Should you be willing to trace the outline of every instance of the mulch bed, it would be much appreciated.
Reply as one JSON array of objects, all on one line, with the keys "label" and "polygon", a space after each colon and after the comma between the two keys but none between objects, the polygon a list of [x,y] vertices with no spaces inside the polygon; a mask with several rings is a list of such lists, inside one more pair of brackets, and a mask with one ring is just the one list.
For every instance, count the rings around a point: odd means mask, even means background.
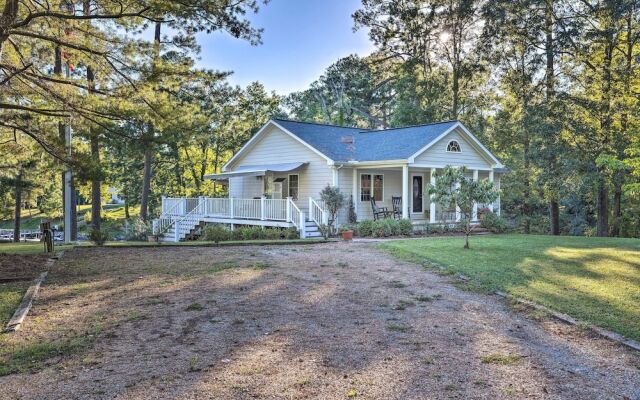
[{"label": "mulch bed", "polygon": [[26,280],[30,280],[36,277],[46,269],[46,260],[48,256],[44,254],[12,254],[0,253],[0,283]]}]

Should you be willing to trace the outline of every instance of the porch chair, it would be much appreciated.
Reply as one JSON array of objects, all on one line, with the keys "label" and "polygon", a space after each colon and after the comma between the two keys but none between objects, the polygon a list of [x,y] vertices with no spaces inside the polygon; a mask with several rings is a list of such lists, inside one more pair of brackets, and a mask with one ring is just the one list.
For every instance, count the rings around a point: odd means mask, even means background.
[{"label": "porch chair", "polygon": [[372,196],[370,199],[374,220],[377,220],[382,216],[383,219],[391,216],[393,212],[389,211],[386,207],[378,207],[376,204],[375,200]]},{"label": "porch chair", "polygon": [[398,196],[392,196],[392,200],[393,214],[394,219],[401,219],[402,217],[402,198]]}]

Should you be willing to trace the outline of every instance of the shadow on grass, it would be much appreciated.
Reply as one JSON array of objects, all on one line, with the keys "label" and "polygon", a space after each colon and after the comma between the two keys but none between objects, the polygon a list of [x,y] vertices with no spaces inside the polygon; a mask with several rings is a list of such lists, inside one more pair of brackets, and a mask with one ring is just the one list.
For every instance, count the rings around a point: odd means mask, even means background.
[{"label": "shadow on grass", "polygon": [[637,240],[513,235],[499,235],[472,239],[472,249],[463,251],[460,239],[415,240],[385,243],[380,248],[401,259],[429,266],[434,263],[449,271],[466,275],[479,285],[480,291],[487,293],[502,291],[540,303],[552,309],[604,328],[614,331],[634,340],[640,340],[640,310],[637,306],[640,296],[640,244]]}]

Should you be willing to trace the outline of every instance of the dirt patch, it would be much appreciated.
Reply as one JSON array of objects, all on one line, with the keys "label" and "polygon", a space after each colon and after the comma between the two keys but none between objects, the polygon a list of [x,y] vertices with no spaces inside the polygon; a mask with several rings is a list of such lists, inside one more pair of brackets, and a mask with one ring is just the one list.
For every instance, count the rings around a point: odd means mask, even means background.
[{"label": "dirt patch", "polygon": [[[12,337],[0,337],[0,369],[17,365],[16,353],[30,361],[0,380],[0,399],[97,398],[155,399],[160,398],[215,399],[366,398],[391,399],[454,398],[614,399],[637,398],[640,361],[638,354],[558,322],[514,312],[496,297],[461,291],[449,282],[453,278],[432,274],[415,265],[398,262],[364,243],[331,243],[327,245],[225,248],[79,249],[65,254],[65,258],[55,265],[23,330]],[[25,354],[37,344],[38,358],[33,362]]]},{"label": "dirt patch", "polygon": [[46,269],[46,261],[48,256],[44,254],[31,254],[25,255],[0,253],[0,282],[6,281],[23,280],[33,279]]}]

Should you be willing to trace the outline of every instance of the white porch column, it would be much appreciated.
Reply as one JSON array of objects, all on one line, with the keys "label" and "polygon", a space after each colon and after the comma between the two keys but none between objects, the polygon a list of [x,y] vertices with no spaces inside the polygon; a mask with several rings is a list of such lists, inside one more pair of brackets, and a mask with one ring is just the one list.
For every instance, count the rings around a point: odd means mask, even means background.
[{"label": "white porch column", "polygon": [[[458,205],[456,203],[455,216],[456,222],[459,222],[461,219],[461,211]],[[458,189],[460,188],[460,184],[459,182],[456,184],[456,188]]]},{"label": "white porch column", "polygon": [[[477,221],[478,219],[478,204],[474,202],[473,206],[472,217],[472,221]],[[479,171],[476,169],[474,169],[473,172],[473,180],[474,182],[478,182],[479,175]]]},{"label": "white porch column", "polygon": [[[501,199],[499,194],[498,197],[496,201],[496,205],[497,209],[496,212],[499,217],[501,214]],[[498,179],[496,181],[496,188],[499,192],[501,185],[501,180],[499,176]]]},{"label": "white porch column", "polygon": [[405,219],[409,218],[408,208],[409,200],[409,171],[408,166],[406,163],[402,168],[402,218]]},{"label": "white porch column", "polygon": [[[435,223],[436,221],[436,204],[433,200],[433,195],[430,195],[430,223]],[[431,168],[430,177],[430,181],[431,185],[435,185],[436,181],[435,176],[436,172],[436,168]]]},{"label": "white porch column", "polygon": [[354,167],[352,170],[352,194],[354,205],[354,207],[356,215],[359,215],[358,204],[359,206],[358,189],[358,172],[357,168]]},{"label": "white porch column", "polygon": [[265,220],[265,197],[263,196],[261,196],[260,200],[261,220]]},{"label": "white porch column", "polygon": [[332,184],[334,187],[338,187],[339,183],[339,172],[337,168],[338,167],[333,166],[332,169],[333,176],[332,180]]},{"label": "white porch column", "polygon": [[[489,173],[489,181],[492,183],[494,183],[494,172],[492,169]],[[489,207],[491,212],[494,212],[494,203],[491,203]]]}]

